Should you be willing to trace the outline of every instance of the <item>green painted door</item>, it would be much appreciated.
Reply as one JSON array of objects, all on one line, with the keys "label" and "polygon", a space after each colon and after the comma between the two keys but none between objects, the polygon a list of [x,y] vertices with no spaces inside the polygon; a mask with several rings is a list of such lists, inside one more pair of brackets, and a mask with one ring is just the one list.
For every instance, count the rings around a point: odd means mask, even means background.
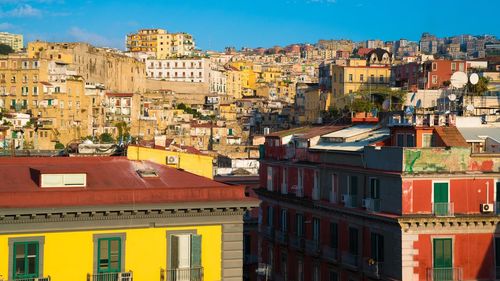
[{"label": "green painted door", "polygon": [[444,216],[449,214],[449,206],[448,183],[434,183],[434,211],[435,215]]},{"label": "green painted door", "polygon": [[434,269],[433,274],[434,280],[454,280],[453,277],[454,273],[452,268],[453,264],[452,239],[448,238],[442,239],[433,239],[433,267]]}]

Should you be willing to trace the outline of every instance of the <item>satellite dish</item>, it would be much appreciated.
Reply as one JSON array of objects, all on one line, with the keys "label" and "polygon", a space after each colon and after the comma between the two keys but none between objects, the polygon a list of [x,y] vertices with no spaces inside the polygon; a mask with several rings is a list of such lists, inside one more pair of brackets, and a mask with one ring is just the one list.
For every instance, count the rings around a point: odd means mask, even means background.
[{"label": "satellite dish", "polygon": [[390,106],[390,101],[387,99],[383,102],[382,107],[384,110],[388,110]]},{"label": "satellite dish", "polygon": [[472,85],[476,85],[479,81],[479,75],[476,73],[474,73],[470,75],[469,80]]},{"label": "satellite dish", "polygon": [[449,96],[448,94],[448,99],[451,101],[455,101],[457,97],[456,96],[455,94],[450,94]]},{"label": "satellite dish", "polygon": [[476,108],[472,105],[470,104],[466,106],[466,110],[468,111],[472,111]]},{"label": "satellite dish", "polygon": [[450,81],[451,81],[451,85],[456,88],[461,88],[467,83],[468,79],[467,74],[463,72],[459,71],[456,72],[452,74]]}]

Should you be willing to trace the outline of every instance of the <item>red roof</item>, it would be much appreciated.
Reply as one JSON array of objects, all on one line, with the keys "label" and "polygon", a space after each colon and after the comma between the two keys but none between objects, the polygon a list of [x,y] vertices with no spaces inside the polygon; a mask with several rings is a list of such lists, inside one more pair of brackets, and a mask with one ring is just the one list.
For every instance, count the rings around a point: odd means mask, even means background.
[{"label": "red roof", "polygon": [[[103,205],[138,204],[208,201],[241,201],[246,200],[243,186],[231,186],[183,171],[147,161],[131,161],[124,157],[75,157],[27,158],[0,158],[0,208],[24,208]],[[87,187],[41,188],[38,184],[41,173],[86,173]],[[143,178],[136,172],[140,169],[155,169],[159,177]]]}]

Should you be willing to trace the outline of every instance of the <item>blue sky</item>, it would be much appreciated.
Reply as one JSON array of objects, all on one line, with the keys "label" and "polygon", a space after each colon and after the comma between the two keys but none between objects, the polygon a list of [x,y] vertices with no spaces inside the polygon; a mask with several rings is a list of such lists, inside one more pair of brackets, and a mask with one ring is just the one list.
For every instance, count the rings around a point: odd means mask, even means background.
[{"label": "blue sky", "polygon": [[333,39],[348,38],[356,41],[370,39],[395,40],[401,38],[417,40],[425,30],[440,36],[447,36],[465,33],[470,34],[492,34],[500,37],[500,26],[497,13],[500,9],[500,0],[419,0],[415,1],[397,0],[198,0],[129,1],[121,0],[0,0],[0,30],[25,34],[25,42],[37,39],[53,41],[84,41],[100,46],[109,46],[123,49],[126,34],[141,28],[159,27],[172,32],[184,31],[194,35],[198,46],[203,49],[221,50],[226,46],[270,47],[274,45],[284,45],[301,42],[313,43],[320,39]]}]

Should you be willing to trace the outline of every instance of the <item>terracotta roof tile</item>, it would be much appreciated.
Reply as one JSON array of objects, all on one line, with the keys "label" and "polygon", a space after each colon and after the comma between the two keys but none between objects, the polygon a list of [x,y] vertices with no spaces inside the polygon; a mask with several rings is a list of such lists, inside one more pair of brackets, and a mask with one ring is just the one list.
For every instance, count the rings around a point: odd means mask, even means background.
[{"label": "terracotta roof tile", "polygon": [[435,131],[437,134],[441,139],[446,147],[467,147],[469,146],[464,138],[460,132],[456,127],[452,126],[447,127],[443,126],[438,126],[440,127],[435,127]]}]

